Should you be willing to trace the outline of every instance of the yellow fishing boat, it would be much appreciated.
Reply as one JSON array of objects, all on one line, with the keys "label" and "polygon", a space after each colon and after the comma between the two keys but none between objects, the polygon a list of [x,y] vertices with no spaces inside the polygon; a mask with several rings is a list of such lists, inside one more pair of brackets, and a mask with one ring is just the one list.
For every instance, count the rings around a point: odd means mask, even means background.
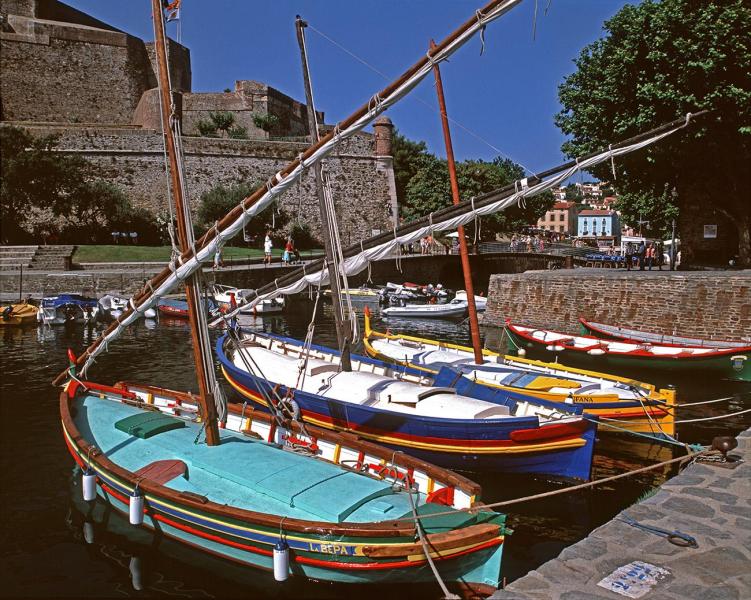
[{"label": "yellow fishing boat", "polygon": [[34,324],[37,322],[37,316],[38,308],[31,304],[25,302],[5,305],[0,305],[0,326],[20,326]]},{"label": "yellow fishing boat", "polygon": [[480,365],[474,363],[472,348],[408,335],[377,332],[371,328],[370,311],[366,308],[363,341],[366,353],[372,357],[436,374],[444,365],[461,370],[465,376],[481,384],[555,402],[585,405],[585,413],[599,417],[602,431],[626,431],[673,437],[675,430],[674,421],[675,389],[658,389],[654,385],[608,374],[574,368],[558,364],[505,355],[483,348],[484,363]]}]

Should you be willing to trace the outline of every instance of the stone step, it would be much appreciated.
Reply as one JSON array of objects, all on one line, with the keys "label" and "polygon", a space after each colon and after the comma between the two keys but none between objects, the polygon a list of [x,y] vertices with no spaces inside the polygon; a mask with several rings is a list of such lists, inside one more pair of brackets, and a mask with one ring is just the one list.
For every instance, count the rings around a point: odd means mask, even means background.
[{"label": "stone step", "polygon": [[166,266],[166,262],[103,262],[95,263],[88,262],[84,263],[76,263],[77,268],[86,271],[113,270],[119,270],[156,271],[160,270]]},{"label": "stone step", "polygon": [[7,251],[13,251],[30,250],[35,251],[40,246],[36,245],[0,245],[0,252]]}]

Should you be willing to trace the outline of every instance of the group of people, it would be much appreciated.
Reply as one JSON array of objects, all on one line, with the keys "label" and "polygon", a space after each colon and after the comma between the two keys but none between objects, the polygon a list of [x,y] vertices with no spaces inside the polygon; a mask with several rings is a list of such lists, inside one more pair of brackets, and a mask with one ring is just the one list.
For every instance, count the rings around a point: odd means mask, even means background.
[{"label": "group of people", "polygon": [[[295,245],[292,237],[288,235],[282,256],[282,265],[290,265],[302,261],[300,254]],[[272,235],[273,231],[268,229],[264,241],[264,265],[270,265],[272,261],[273,242]]]},{"label": "group of people", "polygon": [[510,248],[511,252],[539,252],[544,250],[545,246],[545,241],[542,236],[532,235],[520,235],[514,234],[511,239]]},{"label": "group of people", "polygon": [[[293,238],[289,236],[285,244],[282,259],[282,265],[290,265],[302,261],[301,255],[295,246]],[[273,231],[268,229],[264,239],[263,248],[264,254],[263,265],[271,265],[272,261],[272,255],[274,246],[272,237]],[[217,249],[214,258],[214,269],[218,269],[224,266],[223,258],[221,249]]]},{"label": "group of people", "polygon": [[632,242],[628,242],[625,249],[625,260],[627,270],[632,270],[635,260],[638,265],[640,270],[645,270],[645,265],[649,271],[654,266],[661,270],[664,263],[663,255],[663,246],[662,242],[652,243],[646,244],[643,239],[636,248]]}]

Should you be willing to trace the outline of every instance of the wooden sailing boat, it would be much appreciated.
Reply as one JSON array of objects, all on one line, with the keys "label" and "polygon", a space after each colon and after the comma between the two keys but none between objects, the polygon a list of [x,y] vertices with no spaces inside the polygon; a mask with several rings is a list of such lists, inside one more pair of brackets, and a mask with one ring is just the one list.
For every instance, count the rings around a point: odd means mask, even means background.
[{"label": "wooden sailing boat", "polygon": [[728,348],[666,345],[601,339],[593,336],[578,336],[549,330],[523,326],[507,322],[506,327],[509,336],[519,348],[523,348],[537,356],[558,356],[562,361],[575,365],[595,366],[599,369],[617,370],[651,369],[665,373],[679,372],[685,375],[711,376],[732,380],[751,381],[751,354],[743,352],[742,348]]},{"label": "wooden sailing boat", "polygon": [[652,384],[595,371],[579,369],[555,363],[502,354],[483,348],[483,362],[480,366],[473,363],[473,348],[399,333],[381,332],[372,329],[370,314],[366,308],[363,342],[366,355],[398,365],[403,365],[433,376],[446,366],[462,371],[464,377],[485,386],[524,395],[530,398],[583,406],[585,414],[612,421],[613,427],[603,427],[602,431],[616,431],[620,429],[636,432],[673,436],[675,432],[674,413],[676,394],[674,389],[658,389]]},{"label": "wooden sailing boat", "polygon": [[[83,380],[76,367],[80,360],[71,353],[68,380],[59,398],[63,432],[68,449],[83,472],[83,491],[86,501],[100,497],[128,515],[132,524],[150,527],[197,549],[255,568],[273,569],[276,578],[283,581],[290,574],[323,581],[402,583],[434,580],[435,574],[470,591],[488,593],[498,585],[504,531],[504,516],[479,507],[479,486],[455,474],[374,445],[350,435],[333,433],[302,425],[291,415],[276,412],[270,417],[260,417],[242,408],[223,406],[214,377],[198,280],[193,274],[185,283],[200,393],[196,396],[154,387],[132,384],[103,385]],[[185,255],[191,247],[189,212],[184,202],[178,149],[179,121],[170,113],[171,97],[167,75],[166,39],[160,0],[152,0],[164,131],[170,163],[171,188],[177,206],[179,242]],[[121,315],[111,326],[116,332],[128,315]],[[494,1],[490,7],[514,4]],[[204,433],[207,443],[196,443]]]},{"label": "wooden sailing boat", "polygon": [[0,305],[0,327],[7,327],[28,325],[37,323],[37,317],[38,307],[26,302],[13,303],[15,304]]},{"label": "wooden sailing boat", "polygon": [[745,341],[736,341],[712,339],[704,339],[693,337],[665,334],[652,333],[639,330],[589,321],[583,318],[579,318],[580,326],[583,334],[600,338],[638,343],[644,343],[657,344],[663,346],[695,347],[704,348],[735,348],[742,352],[751,352],[751,337],[747,336]]}]

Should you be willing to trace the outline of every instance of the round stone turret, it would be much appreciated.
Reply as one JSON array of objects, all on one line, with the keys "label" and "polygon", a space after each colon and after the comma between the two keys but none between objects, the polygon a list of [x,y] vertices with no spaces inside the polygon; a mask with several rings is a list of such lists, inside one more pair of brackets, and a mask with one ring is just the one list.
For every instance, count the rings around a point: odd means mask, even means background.
[{"label": "round stone turret", "polygon": [[375,156],[392,156],[392,150],[393,124],[390,118],[386,116],[381,116],[373,122],[373,126],[375,141]]}]

